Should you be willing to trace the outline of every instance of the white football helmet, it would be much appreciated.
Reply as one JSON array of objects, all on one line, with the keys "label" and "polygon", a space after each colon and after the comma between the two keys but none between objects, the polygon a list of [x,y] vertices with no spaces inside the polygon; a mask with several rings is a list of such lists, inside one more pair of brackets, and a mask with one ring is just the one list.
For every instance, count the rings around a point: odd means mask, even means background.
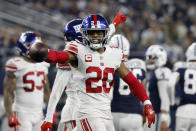
[{"label": "white football helmet", "polygon": [[[154,69],[158,67],[161,67],[165,65],[167,61],[167,53],[166,51],[162,46],[158,45],[151,45],[147,50],[145,55],[146,57],[146,61],[147,69],[153,70]],[[151,61],[152,59],[153,61],[153,62]]]},{"label": "white football helmet", "polygon": [[191,44],[186,51],[185,56],[186,54],[186,59],[187,61],[196,60],[196,42],[195,42]]},{"label": "white football helmet", "polygon": [[129,51],[130,46],[129,41],[128,42],[127,38],[120,34],[115,34],[117,35],[112,36],[109,43],[110,43],[111,46],[115,46],[121,48],[119,49],[123,49],[122,50],[124,54],[124,55],[129,56],[129,53],[130,49]]}]

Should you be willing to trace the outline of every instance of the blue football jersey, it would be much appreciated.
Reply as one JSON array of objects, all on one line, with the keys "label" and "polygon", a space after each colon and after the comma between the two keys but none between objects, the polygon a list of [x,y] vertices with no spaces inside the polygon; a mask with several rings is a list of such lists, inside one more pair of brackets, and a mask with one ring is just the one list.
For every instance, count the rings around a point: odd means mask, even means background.
[{"label": "blue football jersey", "polygon": [[147,81],[148,81],[147,86],[148,84],[148,88],[150,100],[156,113],[159,113],[160,112],[161,100],[159,95],[158,86],[158,81],[166,80],[167,82],[169,79],[169,78],[171,71],[169,68],[165,67],[159,67],[161,68],[157,68],[155,71],[151,72],[149,77]]},{"label": "blue football jersey", "polygon": [[[111,108],[112,112],[132,113],[142,114],[142,105],[137,97],[134,96],[131,92],[128,85],[121,79],[115,74],[114,77],[114,84],[113,99],[111,104]],[[133,75],[137,77],[137,79],[141,82],[144,78],[145,80],[145,74],[146,70],[144,61],[139,59],[132,59],[126,62],[125,63],[125,64],[133,74]]]},{"label": "blue football jersey", "polygon": [[176,71],[179,72],[180,77],[179,81],[180,95],[180,105],[189,104],[196,104],[196,70],[195,63],[193,67],[192,68],[191,63],[189,63],[186,68],[180,68]]}]

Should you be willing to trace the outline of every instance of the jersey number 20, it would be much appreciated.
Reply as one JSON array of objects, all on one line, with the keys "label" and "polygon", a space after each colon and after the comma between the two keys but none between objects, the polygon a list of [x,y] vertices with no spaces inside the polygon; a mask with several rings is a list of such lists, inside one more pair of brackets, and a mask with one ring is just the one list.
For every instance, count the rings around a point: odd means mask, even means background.
[{"label": "jersey number 20", "polygon": [[[86,71],[87,74],[94,73],[96,73],[96,77],[90,78],[87,79],[85,83],[86,83],[86,93],[101,93],[102,91],[102,87],[105,93],[109,93],[111,86],[113,85],[113,79],[112,80],[112,81],[109,82],[109,87],[107,87],[108,74],[111,74],[113,78],[113,76],[114,72],[114,68],[110,68],[106,67],[103,71],[100,69],[100,67],[91,66],[87,68]],[[92,87],[93,82],[94,83],[96,83],[100,82],[100,80],[102,81],[102,86]]]}]

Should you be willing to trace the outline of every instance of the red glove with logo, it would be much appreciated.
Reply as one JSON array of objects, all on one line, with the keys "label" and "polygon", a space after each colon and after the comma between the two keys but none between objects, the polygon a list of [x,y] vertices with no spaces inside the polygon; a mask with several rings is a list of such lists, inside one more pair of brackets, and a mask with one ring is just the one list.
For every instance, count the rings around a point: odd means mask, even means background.
[{"label": "red glove with logo", "polygon": [[21,125],[18,120],[16,116],[14,115],[10,116],[8,118],[8,123],[9,127],[14,127],[20,125]]},{"label": "red glove with logo", "polygon": [[41,126],[41,131],[48,131],[49,128],[49,131],[53,131],[52,130],[53,123],[45,121],[44,121],[42,125]]},{"label": "red glove with logo", "polygon": [[116,28],[120,23],[122,23],[126,21],[126,16],[120,11],[119,11],[112,22],[112,24],[114,24]]},{"label": "red glove with logo", "polygon": [[150,128],[152,123],[155,123],[155,112],[152,105],[148,104],[144,106],[143,113],[143,120],[145,124],[146,120],[146,116],[148,119],[148,127]]}]

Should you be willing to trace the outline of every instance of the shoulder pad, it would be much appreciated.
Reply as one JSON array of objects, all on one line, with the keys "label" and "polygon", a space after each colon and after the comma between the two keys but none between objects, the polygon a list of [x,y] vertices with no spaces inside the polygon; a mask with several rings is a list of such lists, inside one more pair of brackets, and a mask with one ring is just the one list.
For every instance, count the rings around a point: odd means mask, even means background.
[{"label": "shoulder pad", "polygon": [[6,62],[6,63],[5,67],[6,71],[10,71],[14,72],[18,70],[18,63],[23,60],[19,57],[15,57],[10,59]]},{"label": "shoulder pad", "polygon": [[66,47],[65,45],[65,50],[71,52],[75,54],[78,54],[78,49],[81,44],[82,43],[80,43],[77,41],[70,41],[72,42],[67,42]]},{"label": "shoulder pad", "polygon": [[144,70],[145,72],[146,70],[146,65],[144,61],[142,59],[134,58],[135,59],[131,59],[126,62],[127,67],[130,68],[139,68]]},{"label": "shoulder pad", "polygon": [[160,67],[162,68],[158,68],[155,70],[155,74],[158,80],[169,80],[169,78],[171,75],[171,70],[169,68],[165,67]]}]

